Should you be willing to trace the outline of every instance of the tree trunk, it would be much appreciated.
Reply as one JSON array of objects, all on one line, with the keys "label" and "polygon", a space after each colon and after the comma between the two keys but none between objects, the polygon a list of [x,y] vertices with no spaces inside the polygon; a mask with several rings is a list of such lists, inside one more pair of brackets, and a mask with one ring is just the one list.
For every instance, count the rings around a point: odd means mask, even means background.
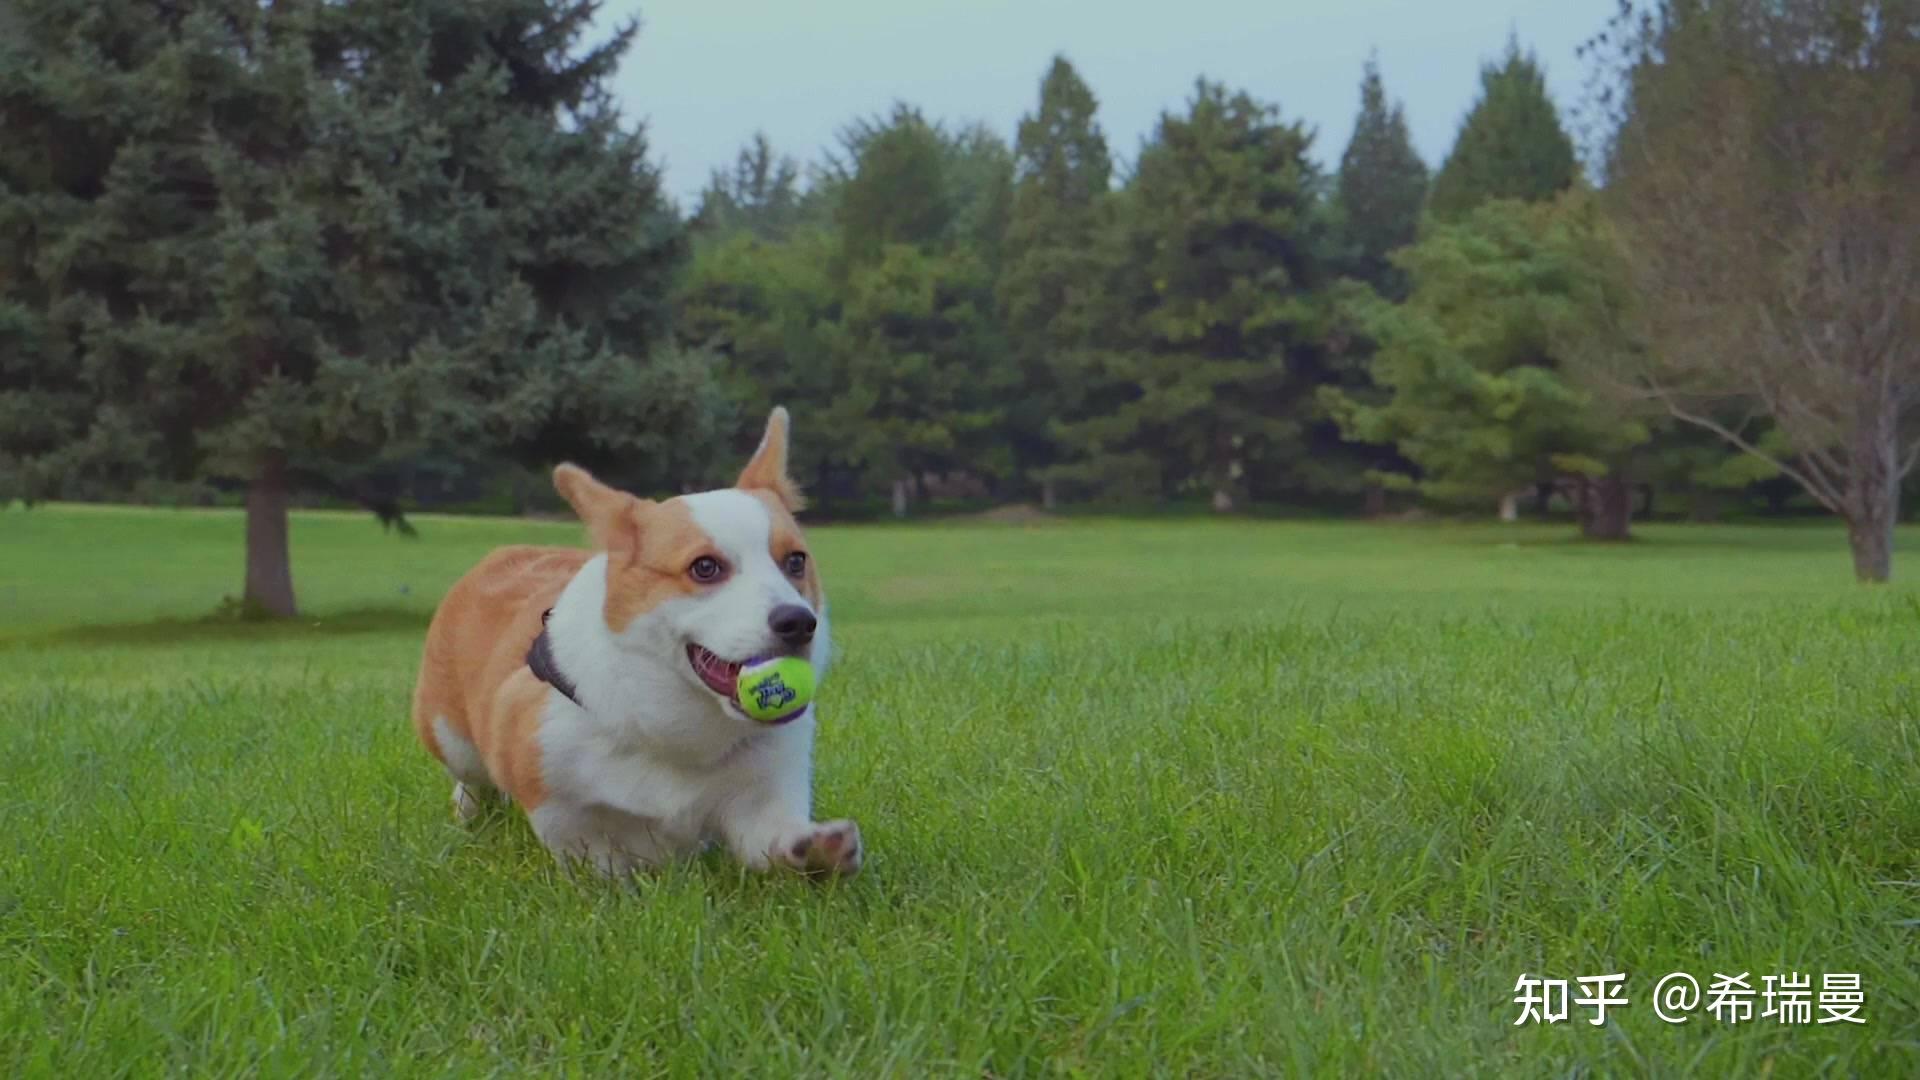
[{"label": "tree trunk", "polygon": [[1551,518],[1552,506],[1552,499],[1555,492],[1556,484],[1551,481],[1536,483],[1535,489],[1536,497],[1535,509],[1540,518],[1544,520]]},{"label": "tree trunk", "polygon": [[1051,477],[1043,480],[1041,486],[1041,504],[1044,511],[1051,512],[1055,510],[1057,505],[1057,497],[1055,483]]},{"label": "tree trunk", "polygon": [[1364,515],[1370,518],[1376,518],[1385,516],[1387,512],[1387,503],[1386,492],[1383,486],[1376,482],[1367,482],[1364,491]]},{"label": "tree trunk", "polygon": [[1845,517],[1857,580],[1866,583],[1884,583],[1890,580],[1893,531],[1898,514],[1899,484],[1893,421],[1890,416],[1876,415],[1872,421],[1861,424],[1848,463]]},{"label": "tree trunk", "polygon": [[1880,584],[1890,581],[1893,532],[1893,522],[1889,519],[1866,523],[1848,522],[1848,533],[1856,577],[1862,583]]},{"label": "tree trunk", "polygon": [[892,508],[893,516],[897,518],[906,518],[908,511],[908,482],[904,479],[895,479],[892,488]]},{"label": "tree trunk", "polygon": [[1217,514],[1233,513],[1239,502],[1241,482],[1244,471],[1240,456],[1242,442],[1240,438],[1225,432],[1216,432],[1211,477],[1211,508]]},{"label": "tree trunk", "polygon": [[263,460],[248,486],[246,503],[246,572],[243,605],[248,610],[287,618],[297,614],[291,574],[289,540],[288,490],[283,459],[276,455]]},{"label": "tree trunk", "polygon": [[1501,497],[1499,508],[1499,516],[1501,521],[1510,523],[1518,520],[1518,497],[1514,492],[1509,492]]},{"label": "tree trunk", "polygon": [[1633,496],[1633,489],[1618,475],[1609,475],[1598,479],[1582,479],[1583,496],[1580,505],[1583,536],[1591,540],[1617,541],[1629,539]]}]

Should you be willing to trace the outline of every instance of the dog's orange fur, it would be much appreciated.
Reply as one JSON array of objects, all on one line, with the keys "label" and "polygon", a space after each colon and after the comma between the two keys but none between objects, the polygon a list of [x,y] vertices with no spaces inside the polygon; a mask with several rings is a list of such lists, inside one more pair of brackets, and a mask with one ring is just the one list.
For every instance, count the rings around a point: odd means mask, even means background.
[{"label": "dog's orange fur", "polygon": [[[437,610],[428,631],[413,708],[415,729],[425,746],[445,764],[446,759],[434,730],[435,717],[475,745],[496,785],[530,812],[547,799],[537,738],[543,710],[554,690],[526,668],[526,651],[542,630],[542,617],[593,554],[579,549],[515,546],[492,552],[455,584]],[[635,617],[668,600],[700,589],[685,571],[712,543],[681,502],[644,500],[603,485],[578,466],[561,465],[554,473],[555,489],[574,507],[598,549],[608,552],[605,621],[610,632],[620,633]],[[786,417],[778,412],[760,449],[742,472],[735,486],[762,500],[772,516],[771,553],[776,562],[805,547],[794,513],[800,506],[800,492],[785,472]],[[817,608],[821,601],[819,576],[810,562],[798,589]]]},{"label": "dog's orange fur", "polygon": [[683,503],[672,501],[656,504],[633,500],[641,506],[636,515],[640,526],[617,548],[609,548],[605,621],[610,632],[620,633],[634,618],[668,600],[696,592],[700,587],[685,572],[695,559],[710,552],[712,542],[693,520]]},{"label": "dog's orange fur", "polygon": [[542,630],[542,616],[592,553],[583,550],[515,545],[493,552],[453,586],[440,606],[428,630],[413,709],[416,732],[430,751],[446,761],[433,727],[436,716],[477,747],[497,786],[530,811],[546,800],[537,735],[540,713],[552,688],[534,677],[524,662],[527,649]]}]

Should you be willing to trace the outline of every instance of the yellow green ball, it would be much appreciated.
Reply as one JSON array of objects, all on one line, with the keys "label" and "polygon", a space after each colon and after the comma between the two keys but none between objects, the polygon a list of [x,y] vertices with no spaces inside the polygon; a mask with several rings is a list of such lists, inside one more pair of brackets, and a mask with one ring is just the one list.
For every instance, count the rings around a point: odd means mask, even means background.
[{"label": "yellow green ball", "polygon": [[772,723],[787,719],[797,714],[811,702],[816,688],[814,667],[806,660],[798,657],[781,657],[744,666],[738,676],[736,698],[742,710],[750,717],[762,723]]}]

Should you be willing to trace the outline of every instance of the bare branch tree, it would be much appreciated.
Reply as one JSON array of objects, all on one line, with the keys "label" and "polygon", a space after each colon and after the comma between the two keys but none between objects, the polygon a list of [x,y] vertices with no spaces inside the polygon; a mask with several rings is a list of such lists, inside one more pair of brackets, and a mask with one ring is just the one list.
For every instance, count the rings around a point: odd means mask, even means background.
[{"label": "bare branch tree", "polygon": [[[1633,296],[1616,314],[1644,345],[1610,363],[1615,382],[1777,467],[1847,523],[1858,578],[1886,581],[1901,479],[1920,462],[1920,2],[1906,0],[1626,0],[1609,34],[1588,55],[1612,49],[1614,137],[1606,158],[1606,199]],[[1762,413],[1792,450],[1772,454],[1722,418],[1729,413]]]}]

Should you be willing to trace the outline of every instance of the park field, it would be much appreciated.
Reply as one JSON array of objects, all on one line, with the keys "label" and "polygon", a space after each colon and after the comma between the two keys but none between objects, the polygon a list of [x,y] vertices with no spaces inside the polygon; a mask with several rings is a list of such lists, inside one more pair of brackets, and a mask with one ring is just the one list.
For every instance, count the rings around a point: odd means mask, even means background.
[{"label": "park field", "polygon": [[[461,828],[447,811],[447,781],[415,742],[406,715],[421,635],[439,593],[494,544],[580,541],[574,525],[423,516],[411,541],[353,514],[296,515],[293,556],[304,619],[267,626],[206,618],[240,582],[242,521],[236,513],[60,507],[0,510],[0,1076],[1386,1075],[1920,1076],[1920,588],[1855,586],[1837,526],[1645,527],[1630,545],[1580,545],[1566,526],[1081,520],[823,528],[813,533],[842,657],[823,693],[816,803],[823,815],[858,819],[870,851],[865,875],[841,884],[749,877],[715,856],[618,885],[561,873],[510,813]],[[1654,984],[1670,972],[1712,975],[1858,974],[1865,1024],[1780,1024],[1754,995],[1748,1020],[1658,1018]],[[1628,975],[1606,1023],[1515,1024],[1517,979]],[[1904,534],[1896,574],[1920,575],[1920,544]]]}]

